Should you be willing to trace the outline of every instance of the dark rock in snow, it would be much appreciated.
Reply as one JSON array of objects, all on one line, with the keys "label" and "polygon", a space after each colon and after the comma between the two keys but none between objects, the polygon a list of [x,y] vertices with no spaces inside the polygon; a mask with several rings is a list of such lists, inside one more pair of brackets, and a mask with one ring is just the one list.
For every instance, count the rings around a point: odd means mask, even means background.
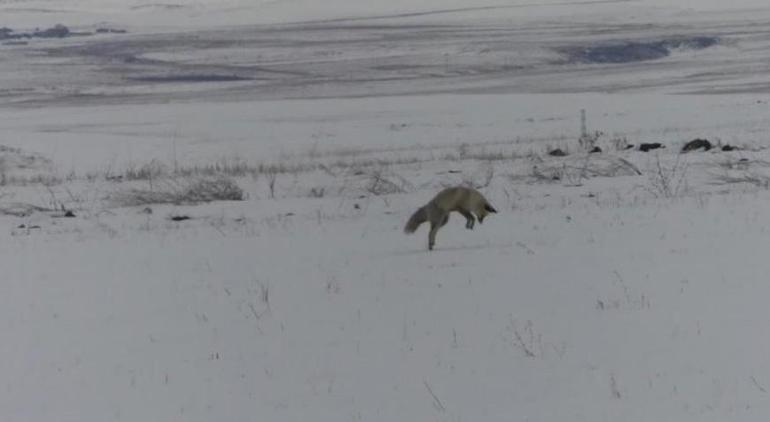
[{"label": "dark rock in snow", "polygon": [[660,143],[655,142],[657,143],[641,143],[639,146],[639,150],[643,152],[647,152],[651,150],[662,148],[665,147]]},{"label": "dark rock in snow", "polygon": [[697,138],[687,143],[682,147],[681,152],[688,152],[695,151],[702,148],[705,152],[712,148],[712,144],[708,140],[704,139]]}]

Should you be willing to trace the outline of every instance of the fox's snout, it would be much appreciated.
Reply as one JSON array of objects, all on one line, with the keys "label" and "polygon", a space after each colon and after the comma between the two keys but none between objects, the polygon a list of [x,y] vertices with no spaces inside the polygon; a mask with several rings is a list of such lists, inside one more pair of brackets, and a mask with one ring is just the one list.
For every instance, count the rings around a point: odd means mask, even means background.
[{"label": "fox's snout", "polygon": [[496,209],[487,203],[488,204],[485,204],[483,208],[483,212],[479,213],[478,212],[477,218],[479,223],[481,224],[489,212],[490,213],[497,213]]}]

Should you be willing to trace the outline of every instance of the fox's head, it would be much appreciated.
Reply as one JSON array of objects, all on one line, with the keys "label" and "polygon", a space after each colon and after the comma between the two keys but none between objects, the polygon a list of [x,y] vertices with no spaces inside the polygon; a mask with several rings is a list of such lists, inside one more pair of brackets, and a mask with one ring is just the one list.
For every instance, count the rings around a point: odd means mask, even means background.
[{"label": "fox's head", "polygon": [[490,213],[497,213],[496,209],[492,207],[489,203],[486,203],[482,209],[478,214],[477,216],[479,223],[483,223],[484,218]]}]

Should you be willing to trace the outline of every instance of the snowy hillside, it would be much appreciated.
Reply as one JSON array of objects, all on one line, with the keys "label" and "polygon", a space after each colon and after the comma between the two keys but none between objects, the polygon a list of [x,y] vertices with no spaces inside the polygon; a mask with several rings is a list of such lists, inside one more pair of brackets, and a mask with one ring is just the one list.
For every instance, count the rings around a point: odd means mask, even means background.
[{"label": "snowy hillside", "polygon": [[[569,421],[766,421],[770,415],[770,337],[766,335],[770,232],[770,140],[768,55],[770,8],[758,0],[718,1],[468,1],[238,0],[161,3],[110,0],[0,1],[0,69],[0,323],[6,338],[0,352],[0,420],[17,421]],[[427,226],[405,236],[405,220],[444,186],[476,186],[499,211],[469,231],[458,213],[438,232],[436,250],[427,251]],[[681,152],[695,138],[711,148]]]},{"label": "snowy hillside", "polygon": [[2,0],[0,6],[6,24],[40,26],[67,22],[86,25],[103,22],[145,27],[219,26],[297,22],[350,18],[380,18],[390,16],[398,18],[433,18],[443,20],[466,20],[473,17],[494,20],[502,18],[524,21],[534,18],[573,18],[577,16],[594,16],[609,10],[619,12],[627,18],[639,18],[639,14],[655,13],[662,16],[682,13],[764,9],[767,4],[762,0],[739,0],[728,2],[713,0],[612,0],[603,1],[583,0],[426,0],[415,1],[395,0],[180,0],[171,2],[136,0]]}]

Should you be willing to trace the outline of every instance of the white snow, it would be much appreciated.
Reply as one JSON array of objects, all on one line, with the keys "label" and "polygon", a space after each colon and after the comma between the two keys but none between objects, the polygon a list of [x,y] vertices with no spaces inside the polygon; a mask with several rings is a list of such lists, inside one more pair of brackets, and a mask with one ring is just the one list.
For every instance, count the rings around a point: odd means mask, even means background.
[{"label": "white snow", "polygon": [[[770,415],[770,339],[767,324],[770,175],[766,25],[770,10],[760,1],[505,1],[180,1],[169,3],[112,0],[0,1],[0,25],[22,30],[61,23],[87,31],[104,25],[130,29],[128,33],[0,45],[0,323],[0,421],[413,421],[640,421],[767,420]],[[456,214],[438,234],[436,251],[427,251],[427,226],[409,237],[401,231],[407,218],[445,185],[475,184],[499,211],[468,232]],[[564,63],[555,48],[686,36],[721,36],[720,45],[699,51],[682,50],[657,61],[619,64]],[[244,201],[119,206],[138,191],[178,190],[217,167],[244,189]],[[228,75],[263,66],[253,79],[234,82],[148,82],[135,76]],[[587,126],[604,153],[591,157],[578,147],[581,108],[587,111]],[[739,151],[677,152],[694,137],[739,147]],[[622,147],[624,143],[662,142],[667,148],[646,153]],[[547,155],[554,147],[570,152],[564,159]]]}]

